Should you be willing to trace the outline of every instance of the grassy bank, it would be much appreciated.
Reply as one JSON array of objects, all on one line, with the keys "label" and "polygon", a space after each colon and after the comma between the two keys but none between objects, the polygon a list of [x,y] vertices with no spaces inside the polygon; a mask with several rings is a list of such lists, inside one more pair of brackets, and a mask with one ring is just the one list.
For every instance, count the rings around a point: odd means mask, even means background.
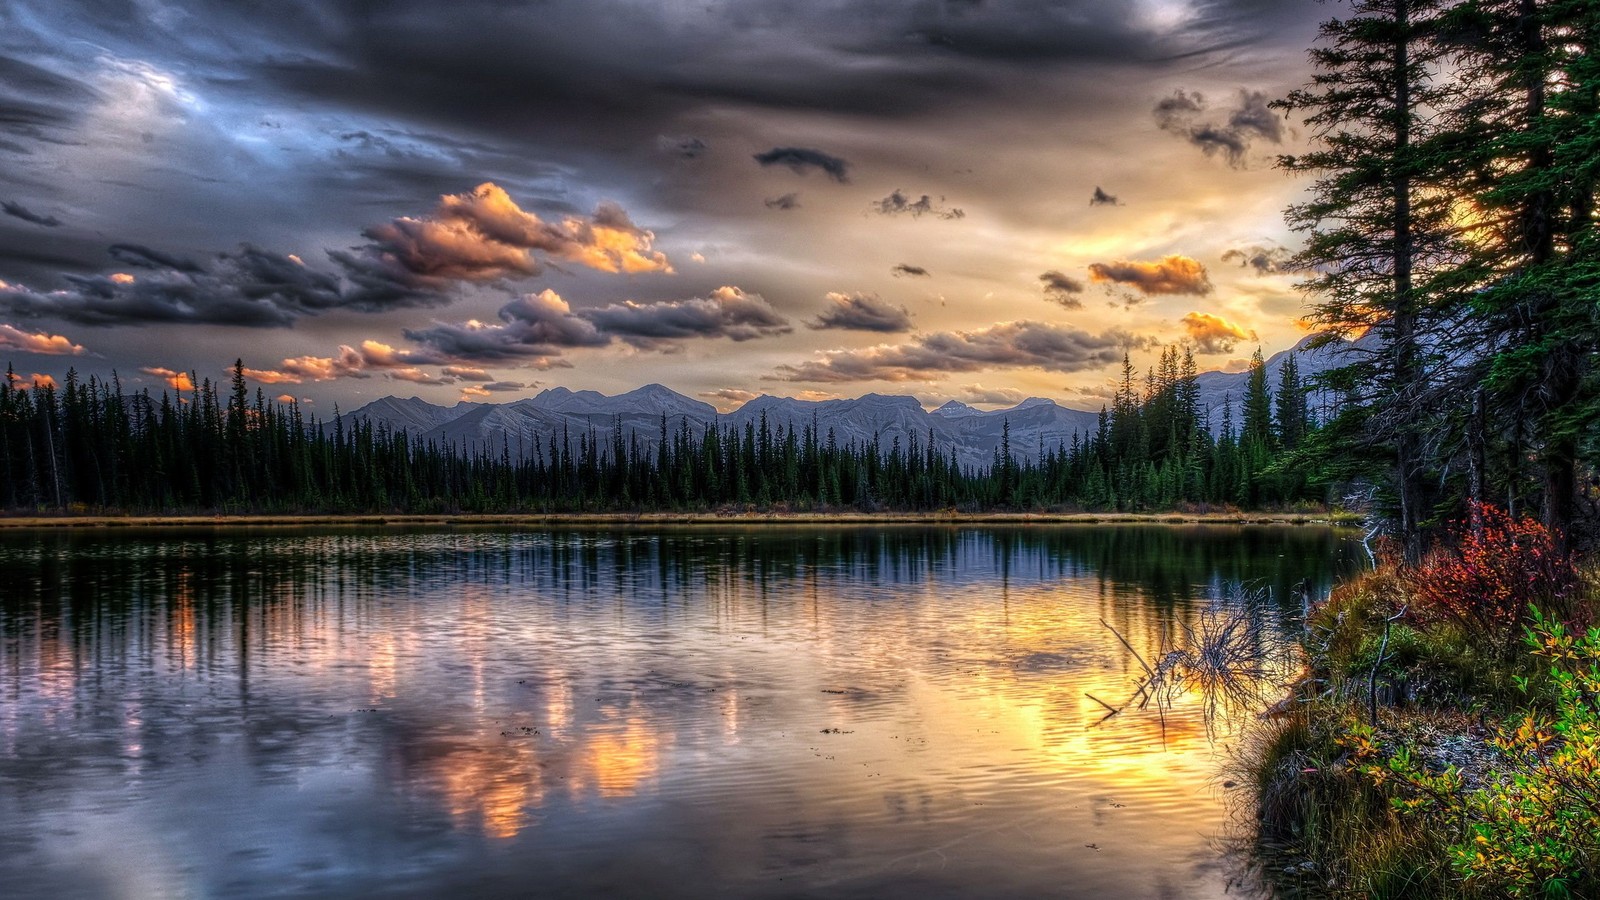
[{"label": "grassy bank", "polygon": [[1564,559],[1537,525],[1498,516],[1416,565],[1387,564],[1336,589],[1306,620],[1307,672],[1239,755],[1240,778],[1256,790],[1254,847],[1264,875],[1281,897],[1600,897],[1600,628],[1600,584],[1593,569]]},{"label": "grassy bank", "polygon": [[789,525],[914,526],[936,525],[974,525],[1007,526],[1086,524],[1192,524],[1355,525],[1360,518],[1348,513],[1223,512],[1126,514],[1114,513],[975,513],[953,512],[905,513],[802,513],[759,511],[719,511],[715,512],[669,513],[386,515],[364,514],[340,515],[0,515],[0,530],[49,529],[244,527],[254,528],[353,527],[619,527]]}]

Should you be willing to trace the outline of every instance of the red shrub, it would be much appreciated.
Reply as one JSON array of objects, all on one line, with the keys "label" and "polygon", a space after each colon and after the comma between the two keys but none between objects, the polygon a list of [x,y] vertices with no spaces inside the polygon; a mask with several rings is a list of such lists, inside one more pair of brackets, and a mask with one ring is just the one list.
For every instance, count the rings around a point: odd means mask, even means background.
[{"label": "red shrub", "polygon": [[1519,646],[1532,606],[1564,619],[1580,578],[1570,559],[1558,552],[1550,531],[1530,518],[1515,519],[1499,508],[1486,504],[1475,507],[1480,527],[1473,529],[1471,520],[1457,523],[1454,546],[1434,550],[1410,575],[1417,606],[1414,612],[1421,621],[1450,620],[1460,625],[1469,635],[1503,656],[1512,654]]}]

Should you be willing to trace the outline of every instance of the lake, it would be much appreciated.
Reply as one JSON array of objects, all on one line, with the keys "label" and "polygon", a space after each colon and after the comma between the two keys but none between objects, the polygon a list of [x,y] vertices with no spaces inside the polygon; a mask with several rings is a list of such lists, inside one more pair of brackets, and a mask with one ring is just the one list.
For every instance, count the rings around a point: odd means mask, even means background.
[{"label": "lake", "polygon": [[1217,606],[1242,610],[1261,624],[1268,669],[1288,668],[1301,578],[1320,591],[1364,560],[1357,533],[1313,526],[762,527],[520,532],[494,529],[118,530],[0,534],[0,892],[9,897],[574,897],[663,898],[1220,897],[1242,893],[1240,864],[1226,852],[1230,793],[1220,769],[1249,712],[1226,709],[1209,719],[1198,694],[1104,718],[1131,697],[1143,670],[1117,636],[1151,659]]}]

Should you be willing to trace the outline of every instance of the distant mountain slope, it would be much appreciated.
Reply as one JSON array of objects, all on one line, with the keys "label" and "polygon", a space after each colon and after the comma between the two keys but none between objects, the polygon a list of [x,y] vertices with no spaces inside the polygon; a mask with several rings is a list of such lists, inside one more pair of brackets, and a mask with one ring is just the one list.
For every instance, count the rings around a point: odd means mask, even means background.
[{"label": "distant mountain slope", "polygon": [[405,399],[389,396],[374,401],[346,415],[348,417],[368,419],[386,425],[393,430],[404,429],[413,434],[420,434],[469,413],[483,404],[461,402],[452,407],[439,406],[415,397]]},{"label": "distant mountain slope", "polygon": [[[608,442],[619,423],[625,437],[635,436],[654,445],[664,416],[674,432],[687,420],[696,433],[713,422],[743,430],[747,423],[758,426],[763,415],[771,428],[816,424],[822,441],[831,433],[838,444],[862,444],[876,437],[886,451],[897,438],[904,449],[914,434],[923,445],[931,436],[941,455],[954,451],[963,465],[982,466],[991,462],[1009,424],[1012,452],[1023,460],[1096,431],[1099,412],[1069,408],[1045,398],[1031,398],[1011,408],[985,411],[954,401],[929,412],[913,397],[870,393],[859,398],[815,401],[763,395],[720,417],[714,407],[654,383],[616,396],[555,386],[533,397],[502,404],[460,403],[448,408],[416,398],[384,397],[347,414],[438,443],[470,450],[507,448],[513,455],[530,455],[567,436],[589,435]],[[1202,407],[1209,410],[1212,431],[1220,431],[1224,404],[1231,404],[1235,423],[1240,422],[1247,373],[1207,372],[1196,378]],[[1269,389],[1275,391],[1284,359],[1294,351],[1304,378],[1335,366],[1342,347],[1335,345],[1310,352],[1303,341],[1297,347],[1274,355],[1267,363]]]}]

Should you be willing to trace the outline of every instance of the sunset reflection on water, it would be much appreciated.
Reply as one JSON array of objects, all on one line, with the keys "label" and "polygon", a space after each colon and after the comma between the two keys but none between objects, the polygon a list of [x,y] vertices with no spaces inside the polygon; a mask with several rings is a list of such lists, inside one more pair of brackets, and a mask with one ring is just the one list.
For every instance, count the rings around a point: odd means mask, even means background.
[{"label": "sunset reflection on water", "polygon": [[1215,847],[1225,814],[1215,774],[1234,722],[1208,723],[1195,695],[1162,712],[1131,705],[1111,719],[1091,695],[1118,707],[1131,698],[1141,670],[1110,628],[1148,657],[1241,582],[1257,590],[1248,608],[1267,625],[1269,668],[1293,665],[1284,647],[1291,585],[1303,577],[1323,585],[1355,556],[1348,536],[1327,529],[1082,527],[1043,529],[835,529],[517,533],[486,531],[7,537],[0,545],[0,577],[26,588],[0,601],[0,875],[27,895],[97,894],[118,880],[118,854],[96,853],[112,832],[132,828],[163,847],[151,883],[200,896],[288,893],[426,895],[471,887],[474,895],[647,896],[1033,896],[1075,886],[1068,896],[1222,896],[1231,874]]}]

